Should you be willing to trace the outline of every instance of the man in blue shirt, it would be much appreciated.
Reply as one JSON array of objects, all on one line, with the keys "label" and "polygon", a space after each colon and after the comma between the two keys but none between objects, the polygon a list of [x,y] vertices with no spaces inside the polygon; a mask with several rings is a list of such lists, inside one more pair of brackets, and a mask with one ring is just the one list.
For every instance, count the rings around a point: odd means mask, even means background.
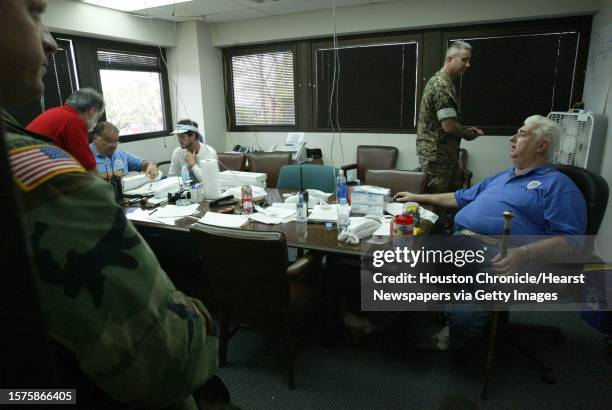
[{"label": "man in blue shirt", "polygon": [[[503,211],[512,211],[514,215],[511,228],[513,235],[542,235],[548,238],[508,249],[506,256],[497,255],[491,261],[491,268],[500,273],[513,272],[523,264],[548,258],[552,255],[571,255],[580,251],[581,241],[578,236],[585,234],[587,216],[585,200],[581,192],[571,180],[550,164],[550,159],[559,143],[560,133],[558,125],[545,117],[534,115],[526,119],[524,124],[510,140],[511,148],[510,156],[514,166],[482,181],[470,189],[438,194],[415,194],[400,191],[394,198],[398,202],[414,201],[419,203],[459,209],[455,217],[455,224],[459,232],[467,234],[503,235],[504,225]],[[462,348],[467,340],[479,335],[484,329],[489,312],[473,311],[449,313],[450,343],[451,348]]]},{"label": "man in blue shirt", "polygon": [[94,141],[90,144],[90,148],[95,159],[98,173],[105,179],[109,179],[114,174],[120,176],[135,171],[140,172],[144,172],[152,179],[156,177],[158,173],[157,166],[155,162],[143,159],[137,156],[122,150],[117,150],[119,139],[119,130],[112,123],[106,122],[99,122],[93,131],[94,135]]}]

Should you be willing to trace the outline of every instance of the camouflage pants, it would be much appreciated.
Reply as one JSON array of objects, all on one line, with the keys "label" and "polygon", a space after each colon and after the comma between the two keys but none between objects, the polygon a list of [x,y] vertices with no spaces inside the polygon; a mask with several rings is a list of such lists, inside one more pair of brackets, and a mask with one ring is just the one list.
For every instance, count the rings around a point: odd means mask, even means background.
[{"label": "camouflage pants", "polygon": [[[461,187],[458,167],[449,167],[447,163],[442,165],[431,163],[426,163],[422,165],[422,169],[428,176],[426,188],[426,193],[442,193],[453,192]],[[440,217],[431,232],[437,234],[451,231],[454,224],[454,218],[455,210],[439,207],[435,207],[433,211]]]}]

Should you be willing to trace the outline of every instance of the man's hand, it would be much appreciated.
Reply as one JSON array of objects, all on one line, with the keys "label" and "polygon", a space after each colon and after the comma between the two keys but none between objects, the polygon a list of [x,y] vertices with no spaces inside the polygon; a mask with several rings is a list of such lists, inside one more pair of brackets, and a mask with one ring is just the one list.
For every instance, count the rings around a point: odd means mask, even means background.
[{"label": "man's hand", "polygon": [[393,200],[393,201],[400,202],[416,202],[415,198],[415,194],[408,192],[399,192],[394,195]]},{"label": "man's hand", "polygon": [[496,271],[501,273],[510,274],[519,271],[519,267],[520,268],[525,265],[528,261],[527,255],[523,247],[517,247],[513,248],[508,248],[506,255],[503,259],[500,254],[496,255],[492,260],[492,268]]},{"label": "man's hand", "polygon": [[153,179],[157,177],[158,173],[158,169],[156,164],[151,162],[146,168],[144,172],[150,179]]},{"label": "man's hand", "polygon": [[481,129],[474,127],[469,127],[465,129],[465,131],[475,136],[480,136],[484,134],[484,131]]},{"label": "man's hand", "polygon": [[186,151],[185,156],[185,160],[189,166],[190,168],[196,165],[196,155],[193,153],[189,151]]}]

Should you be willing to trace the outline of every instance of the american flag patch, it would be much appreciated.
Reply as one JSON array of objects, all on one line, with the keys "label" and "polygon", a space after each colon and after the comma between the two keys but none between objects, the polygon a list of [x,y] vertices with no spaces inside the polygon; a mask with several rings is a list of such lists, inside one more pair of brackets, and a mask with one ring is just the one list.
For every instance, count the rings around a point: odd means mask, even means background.
[{"label": "american flag patch", "polygon": [[51,178],[62,173],[73,172],[84,172],[84,168],[71,156],[60,148],[44,144],[16,148],[9,151],[10,161],[14,179],[19,187],[24,191],[30,191]]}]

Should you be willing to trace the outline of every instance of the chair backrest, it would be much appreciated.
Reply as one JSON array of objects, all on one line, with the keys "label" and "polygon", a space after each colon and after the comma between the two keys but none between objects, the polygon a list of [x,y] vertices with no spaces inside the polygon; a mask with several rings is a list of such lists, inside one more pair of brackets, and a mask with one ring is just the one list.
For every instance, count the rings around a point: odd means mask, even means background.
[{"label": "chair backrest", "polygon": [[366,180],[368,185],[372,185],[390,188],[392,194],[402,191],[406,191],[414,193],[424,193],[425,191],[427,180],[427,174],[423,172],[410,171],[406,170],[373,170],[371,169],[367,171]]},{"label": "chair backrest", "polygon": [[243,171],[245,170],[246,160],[246,155],[242,153],[227,152],[225,153],[218,153],[218,160],[220,164],[220,170],[221,172],[226,170]]},{"label": "chair backrest", "polygon": [[161,161],[156,163],[159,170],[163,173],[163,177],[167,177],[170,167],[171,161]]},{"label": "chair backrest", "polygon": [[291,152],[256,152],[248,155],[249,171],[253,172],[266,173],[267,177],[266,183],[268,187],[276,187],[279,173],[282,166],[291,164],[292,160],[291,156]]},{"label": "chair backrest", "polygon": [[366,173],[368,169],[383,169],[381,170],[395,169],[398,155],[398,148],[391,146],[361,145],[357,146],[357,169],[358,177],[363,184],[366,179]]},{"label": "chair backrest", "polygon": [[200,225],[191,227],[191,232],[199,241],[205,274],[209,277],[215,302],[221,309],[225,309],[237,320],[258,326],[271,328],[280,326],[286,322],[289,312],[289,289],[286,273],[288,265],[288,257],[285,236],[279,232],[270,232],[252,231]]},{"label": "chair backrest", "polygon": [[[306,189],[317,189],[329,193],[335,192],[335,180],[338,174],[338,169],[332,166],[326,165],[286,165],[281,168],[277,184],[277,189],[291,189],[296,190],[302,187]],[[300,181],[300,169],[302,173],[301,177],[302,181]]]},{"label": "chair backrest", "polygon": [[607,182],[604,178],[586,169],[568,165],[556,164],[559,171],[568,176],[577,186],[583,194],[587,208],[587,224],[586,235],[595,235],[598,231],[604,216],[608,201],[609,189]]}]

